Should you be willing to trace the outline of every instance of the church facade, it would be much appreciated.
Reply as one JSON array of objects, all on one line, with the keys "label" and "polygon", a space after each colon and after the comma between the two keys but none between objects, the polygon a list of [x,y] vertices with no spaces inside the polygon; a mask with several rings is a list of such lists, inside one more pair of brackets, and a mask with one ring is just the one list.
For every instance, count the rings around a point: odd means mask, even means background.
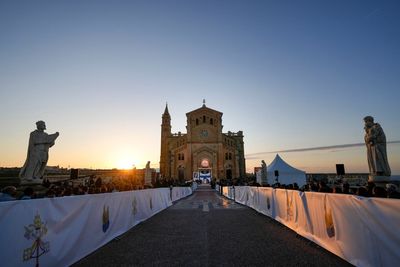
[{"label": "church facade", "polygon": [[243,131],[222,133],[222,113],[206,106],[204,101],[202,107],[186,113],[187,123],[187,133],[171,133],[171,118],[167,105],[162,116],[161,136],[160,174],[162,178],[184,181],[198,178],[209,179],[229,179],[245,177],[245,164],[243,135]]}]

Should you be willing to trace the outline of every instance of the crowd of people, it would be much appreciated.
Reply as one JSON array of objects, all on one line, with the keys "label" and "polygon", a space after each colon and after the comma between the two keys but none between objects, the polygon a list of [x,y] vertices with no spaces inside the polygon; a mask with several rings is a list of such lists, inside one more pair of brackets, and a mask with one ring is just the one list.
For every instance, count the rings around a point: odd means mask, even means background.
[{"label": "crowd of people", "polygon": [[352,187],[346,182],[336,184],[330,187],[323,181],[318,182],[313,182],[308,184],[304,186],[304,191],[320,192],[327,193],[351,194],[363,197],[368,197],[391,198],[400,198],[400,194],[397,190],[397,185],[388,183],[385,187],[379,186],[372,182],[368,182],[366,186]]},{"label": "crowd of people", "polygon": [[[132,184],[129,180],[123,179],[113,179],[110,181],[105,181],[100,177],[95,177],[93,176],[76,185],[71,181],[67,181],[51,183],[45,179],[40,190],[35,190],[35,187],[28,186],[21,190],[23,188],[18,188],[14,186],[7,186],[2,189],[0,195],[0,202],[14,200],[23,200],[39,198],[46,198],[63,197],[77,195],[108,193],[145,189],[145,186]],[[170,181],[158,180],[153,187],[167,187],[181,185],[176,182]]]},{"label": "crowd of people", "polygon": [[[297,183],[289,184],[284,184],[276,183],[272,185],[268,184],[264,186],[282,189],[296,190],[306,192],[336,193],[339,194],[350,194],[365,197],[394,198],[400,199],[400,193],[398,192],[398,188],[395,184],[389,183],[384,187],[378,186],[372,182],[368,182],[367,186],[351,187],[348,182],[343,182],[336,184],[328,186],[324,181],[315,181],[307,184],[301,187],[299,187]],[[228,183],[224,183],[221,185],[228,186],[232,186],[230,185],[239,186],[247,185],[252,186],[262,186],[255,182],[245,183],[239,180]]]},{"label": "crowd of people", "polygon": [[[24,200],[38,198],[49,198],[91,194],[107,193],[145,189],[144,186],[132,184],[129,180],[123,179],[115,179],[105,182],[99,177],[92,177],[79,184],[74,184],[70,181],[51,183],[47,180],[43,181],[43,186],[41,190],[36,190],[32,187],[28,186],[21,190],[13,186],[7,186],[2,189],[0,195],[0,202],[14,200]],[[346,182],[329,186],[323,181],[311,182],[300,188],[296,183],[287,185],[276,183],[272,185],[265,185],[269,187],[310,192],[349,194],[365,197],[393,198],[400,199],[400,195],[395,184],[386,184],[387,187],[377,186],[373,183],[369,183],[365,186],[356,187],[352,187]],[[160,187],[183,186],[188,184],[181,184],[176,181],[162,180],[157,180],[153,187]],[[243,183],[239,181],[232,183],[225,182],[220,184],[227,186],[232,185],[238,186],[242,185],[261,186],[256,183]],[[215,181],[211,181],[211,187],[215,186]]]}]

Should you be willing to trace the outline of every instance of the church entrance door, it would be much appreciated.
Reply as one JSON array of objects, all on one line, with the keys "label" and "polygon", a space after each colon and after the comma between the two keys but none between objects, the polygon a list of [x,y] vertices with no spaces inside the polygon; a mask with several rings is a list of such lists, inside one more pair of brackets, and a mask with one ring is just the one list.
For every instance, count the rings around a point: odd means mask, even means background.
[{"label": "church entrance door", "polygon": [[199,179],[200,179],[202,183],[209,183],[211,182],[212,172],[211,168],[199,168]]},{"label": "church entrance door", "polygon": [[183,168],[179,168],[178,171],[178,178],[180,182],[184,181],[184,177],[185,179],[184,174],[184,169]]},{"label": "church entrance door", "polygon": [[226,172],[226,178],[227,180],[231,180],[232,178],[232,170],[231,169],[227,169]]}]

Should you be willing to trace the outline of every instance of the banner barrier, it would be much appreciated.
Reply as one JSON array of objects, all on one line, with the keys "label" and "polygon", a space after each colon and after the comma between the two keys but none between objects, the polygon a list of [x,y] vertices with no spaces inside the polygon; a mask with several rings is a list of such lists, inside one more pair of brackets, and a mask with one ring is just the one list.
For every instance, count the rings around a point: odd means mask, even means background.
[{"label": "banner barrier", "polygon": [[172,200],[173,202],[180,199],[185,197],[191,194],[192,192],[192,188],[190,187],[173,187],[172,192]]},{"label": "banner barrier", "polygon": [[39,199],[0,202],[0,228],[1,232],[0,245],[0,257],[2,261],[2,266],[34,266],[37,262],[41,266],[68,266],[81,259],[141,222],[172,205],[172,202],[192,194],[192,189],[188,187],[176,187],[172,188],[162,188],[122,192]]},{"label": "banner barrier", "polygon": [[239,203],[250,207],[261,213],[274,219],[295,231],[300,235],[312,241],[356,266],[399,266],[400,258],[400,200],[396,199],[374,198],[366,198],[353,195],[321,193],[313,192],[303,192],[294,190],[276,189],[264,187],[235,186],[237,187],[223,187],[223,195]]}]

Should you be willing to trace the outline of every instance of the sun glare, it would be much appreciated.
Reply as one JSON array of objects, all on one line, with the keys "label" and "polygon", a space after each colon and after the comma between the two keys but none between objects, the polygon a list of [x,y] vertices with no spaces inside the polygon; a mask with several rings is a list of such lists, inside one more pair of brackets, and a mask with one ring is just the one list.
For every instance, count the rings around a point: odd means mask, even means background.
[{"label": "sun glare", "polygon": [[127,170],[133,169],[135,165],[132,160],[131,160],[123,159],[125,160],[121,160],[116,164],[116,168],[120,169]]}]

